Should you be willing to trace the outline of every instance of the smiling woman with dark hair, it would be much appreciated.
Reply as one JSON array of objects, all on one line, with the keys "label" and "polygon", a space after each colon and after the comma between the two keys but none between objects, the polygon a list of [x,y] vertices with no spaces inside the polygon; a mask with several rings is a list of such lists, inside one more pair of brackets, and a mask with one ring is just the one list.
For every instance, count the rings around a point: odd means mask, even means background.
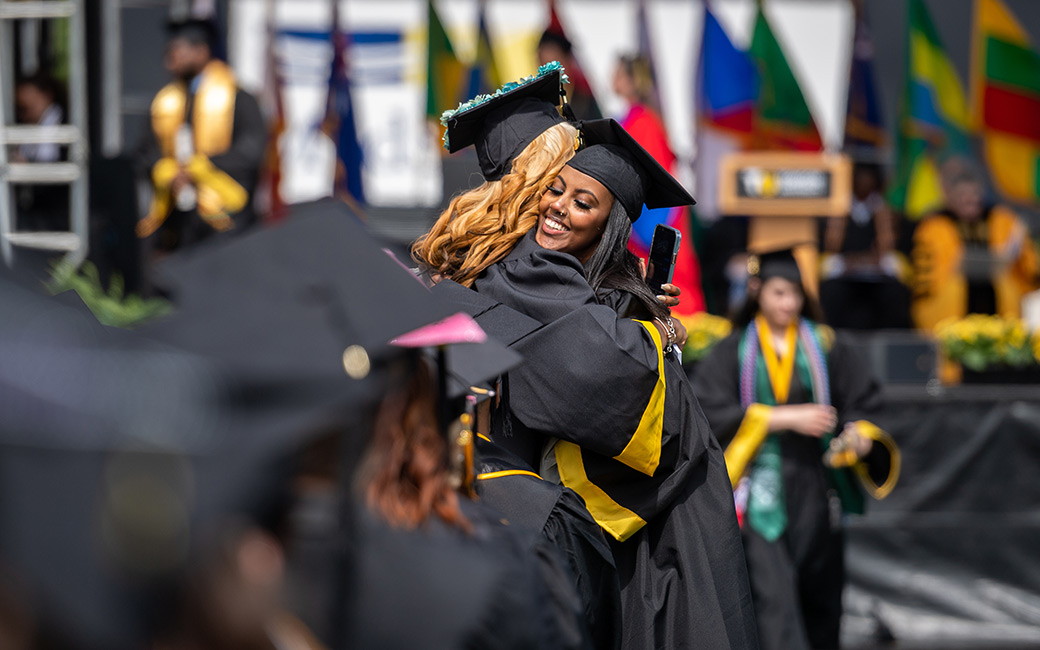
[{"label": "smiling woman with dark hair", "polygon": [[682,346],[686,333],[645,283],[638,259],[626,249],[633,221],[643,208],[691,204],[694,199],[612,119],[582,124],[584,145],[549,184],[539,203],[538,224],[499,262],[490,266],[472,283],[475,290],[544,324],[514,345],[526,362],[508,374],[499,425],[492,438],[538,469],[544,478],[557,481],[577,492],[610,540],[622,587],[622,648],[757,648],[746,570],[722,452],[704,418],[673,350]]}]

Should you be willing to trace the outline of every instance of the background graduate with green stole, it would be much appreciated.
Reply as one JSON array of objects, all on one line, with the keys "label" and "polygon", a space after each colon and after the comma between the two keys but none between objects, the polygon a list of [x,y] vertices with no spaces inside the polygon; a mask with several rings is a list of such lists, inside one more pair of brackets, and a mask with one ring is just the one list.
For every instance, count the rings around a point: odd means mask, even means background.
[{"label": "background graduate with green stole", "polygon": [[751,257],[748,298],[735,323],[735,330],[697,367],[694,390],[726,454],[727,467],[734,487],[762,649],[838,648],[844,570],[841,513],[863,513],[865,491],[878,500],[888,495],[898,478],[899,453],[889,436],[865,419],[879,406],[879,390],[864,363],[827,327],[819,323],[816,300],[806,294],[794,256],[787,250]]}]

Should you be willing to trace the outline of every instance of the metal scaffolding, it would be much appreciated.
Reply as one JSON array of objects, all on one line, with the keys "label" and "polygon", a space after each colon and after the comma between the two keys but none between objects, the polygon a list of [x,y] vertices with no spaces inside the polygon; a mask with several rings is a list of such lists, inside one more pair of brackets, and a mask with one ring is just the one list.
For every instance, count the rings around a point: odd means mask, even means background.
[{"label": "metal scaffolding", "polygon": [[[0,0],[0,252],[5,263],[12,264],[15,246],[66,253],[65,259],[77,265],[86,258],[88,243],[87,108],[86,69],[86,30],[83,0]],[[70,28],[64,32],[68,39],[68,118],[66,124],[52,126],[14,125],[14,21],[20,19],[68,19]],[[68,231],[32,232],[18,232],[13,186],[20,184],[69,185],[69,227]],[[9,160],[8,147],[24,144],[59,144],[68,147],[68,162],[13,162]]]}]

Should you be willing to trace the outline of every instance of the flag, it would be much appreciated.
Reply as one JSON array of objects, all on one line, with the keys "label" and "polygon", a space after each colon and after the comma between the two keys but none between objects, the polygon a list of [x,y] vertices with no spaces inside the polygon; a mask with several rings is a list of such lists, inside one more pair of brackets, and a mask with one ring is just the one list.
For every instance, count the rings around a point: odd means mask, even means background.
[{"label": "flag", "polygon": [[341,196],[345,194],[359,203],[365,203],[362,178],[363,152],[357,134],[354,111],[351,94],[348,59],[349,38],[340,28],[338,0],[332,0],[332,21],[330,39],[333,50],[333,57],[329,81],[328,100],[325,122],[336,145],[337,165],[335,184],[335,193]]},{"label": "flag", "polygon": [[480,2],[479,7],[478,33],[476,55],[469,72],[468,85],[466,96],[470,98],[475,97],[479,94],[489,94],[494,92],[503,85],[502,81],[495,62],[487,24],[484,2]]},{"label": "flag", "polygon": [[[682,240],[676,260],[672,283],[681,288],[683,297],[679,305],[672,309],[672,314],[682,321],[689,322],[693,315],[704,311],[705,307],[698,260],[691,226],[689,208],[683,207],[649,209],[644,206],[641,214],[633,224],[629,248],[637,257],[648,258],[654,232],[658,223],[676,228],[681,234]],[[637,142],[647,150],[663,168],[674,174],[676,170],[676,158],[670,147],[666,130],[660,115],[656,111],[656,105],[648,106],[637,104],[631,107],[621,124]],[[638,18],[640,54],[646,62],[651,79],[654,79],[652,54],[650,50],[649,32],[646,20],[644,3],[640,0]],[[651,101],[659,106],[655,83]]]},{"label": "flag", "polygon": [[884,146],[887,140],[874,76],[874,47],[869,28],[862,10],[862,3],[857,2],[848,91],[844,141],[844,149],[855,152],[875,151]]},{"label": "flag", "polygon": [[789,149],[811,151],[822,149],[822,141],[807,103],[779,42],[776,38],[763,11],[759,5],[749,53],[756,65],[758,84],[754,115],[754,147],[760,149]]},{"label": "flag", "polygon": [[637,12],[638,54],[646,63],[650,78],[652,80],[650,101],[655,110],[662,111],[662,107],[659,90],[657,84],[657,74],[652,49],[652,44],[646,12],[646,0],[639,0]]},{"label": "flag", "polygon": [[1040,203],[1040,56],[1033,47],[1027,34],[1001,0],[978,0],[976,4],[972,96],[974,124],[981,130],[983,152],[996,187],[1010,199],[1031,204]]},{"label": "flag", "polygon": [[906,83],[901,102],[898,128],[896,181],[889,193],[889,202],[909,217],[919,217],[941,206],[944,200],[942,187],[936,161],[939,156],[948,153],[966,153],[968,146],[968,118],[964,91],[953,65],[948,57],[922,0],[910,0],[907,41]]},{"label": "flag", "polygon": [[263,205],[262,211],[268,221],[276,221],[284,216],[285,204],[280,191],[282,174],[279,141],[286,128],[286,123],[282,96],[283,80],[279,66],[276,43],[277,36],[275,16],[276,0],[266,0],[266,27],[268,43],[264,86],[260,96],[260,103],[264,110],[269,126],[268,142],[260,178],[258,194]]},{"label": "flag", "polygon": [[[602,117],[602,113],[595,98],[591,87],[573,50],[573,42],[567,37],[554,0],[549,0],[549,24],[545,32],[556,36],[567,45],[562,47],[564,60],[560,61],[566,69],[571,87],[568,91],[568,100],[575,115],[579,119],[598,119]],[[550,62],[542,59],[540,63],[544,64]]]},{"label": "flag", "polygon": [[757,94],[757,75],[754,62],[747,53],[735,47],[718,20],[705,3],[701,49],[696,67],[697,76],[694,86],[696,90],[696,155],[694,166],[698,215],[707,221],[713,221],[719,216],[717,195],[719,162],[727,154],[745,149],[750,143],[754,125],[754,107]]},{"label": "flag", "polygon": [[463,98],[461,91],[465,68],[456,56],[450,40],[437,13],[432,0],[428,4],[427,88],[426,115],[437,121],[443,112],[455,108]]}]

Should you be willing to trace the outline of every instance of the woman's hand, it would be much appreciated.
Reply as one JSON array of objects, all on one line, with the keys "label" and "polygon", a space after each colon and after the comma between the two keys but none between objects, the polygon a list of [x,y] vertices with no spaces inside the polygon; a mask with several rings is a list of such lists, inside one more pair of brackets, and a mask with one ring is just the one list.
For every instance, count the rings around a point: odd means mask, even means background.
[{"label": "woman's hand", "polygon": [[[663,346],[667,347],[669,343],[677,348],[682,349],[685,345],[688,335],[686,328],[680,320],[676,318],[654,318],[652,322],[659,332]],[[666,325],[666,321],[671,321],[667,324]]]},{"label": "woman's hand", "polygon": [[873,444],[872,439],[859,433],[859,429],[855,423],[848,423],[840,435],[831,441],[832,450],[836,447],[850,449],[856,454],[857,458],[863,458],[871,451]]},{"label": "woman's hand", "polygon": [[[676,346],[681,350],[686,344],[688,336],[688,332],[680,319],[672,317],[672,323],[676,333],[674,344]],[[674,285],[663,285],[663,287],[672,286]],[[676,298],[676,304],[678,301]]]},{"label": "woman's hand", "polygon": [[801,435],[818,438],[834,430],[837,423],[837,412],[835,407],[815,404],[778,405],[772,409],[769,427],[770,431],[790,430]]},{"label": "woman's hand", "polygon": [[677,306],[680,302],[679,295],[681,294],[681,290],[676,285],[667,283],[661,285],[662,295],[658,295],[656,298],[670,308]]}]

